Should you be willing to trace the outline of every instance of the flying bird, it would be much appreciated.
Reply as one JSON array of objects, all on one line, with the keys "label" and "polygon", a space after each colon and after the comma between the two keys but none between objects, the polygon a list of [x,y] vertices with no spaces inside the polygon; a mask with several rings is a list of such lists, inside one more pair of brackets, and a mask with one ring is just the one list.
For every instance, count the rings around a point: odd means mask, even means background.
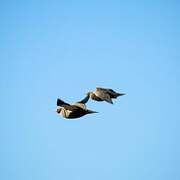
[{"label": "flying bird", "polygon": [[57,106],[61,106],[58,108],[57,108],[56,112],[65,118],[70,119],[80,118],[81,117],[85,115],[93,113],[97,113],[98,112],[87,109],[85,104],[89,99],[89,97],[85,97],[84,99],[80,101],[75,103],[76,104],[71,105],[67,103],[60,99],[57,99]]},{"label": "flying bird", "polygon": [[[118,96],[122,96],[126,94],[122,93],[118,93],[111,89],[105,88],[103,88],[97,87],[95,91],[93,92],[89,92],[87,93],[87,97],[91,98],[92,100],[99,101],[105,101],[109,103],[113,104],[113,103],[112,99],[116,99]],[[86,104],[86,101],[85,102]]]}]

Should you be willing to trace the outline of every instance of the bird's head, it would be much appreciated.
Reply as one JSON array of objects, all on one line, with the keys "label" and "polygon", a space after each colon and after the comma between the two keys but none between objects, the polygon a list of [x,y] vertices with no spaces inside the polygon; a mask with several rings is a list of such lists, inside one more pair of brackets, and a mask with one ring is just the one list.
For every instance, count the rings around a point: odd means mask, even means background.
[{"label": "bird's head", "polygon": [[58,114],[61,112],[62,108],[57,108],[56,111]]}]

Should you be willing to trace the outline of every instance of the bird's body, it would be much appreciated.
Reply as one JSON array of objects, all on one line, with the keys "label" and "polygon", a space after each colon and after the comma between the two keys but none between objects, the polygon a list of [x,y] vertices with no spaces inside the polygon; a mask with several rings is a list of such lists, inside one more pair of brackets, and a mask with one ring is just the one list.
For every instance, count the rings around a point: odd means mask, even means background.
[{"label": "bird's body", "polygon": [[103,88],[99,88],[99,87],[93,92],[88,92],[88,94],[87,94],[92,100],[99,101],[105,101],[109,103],[113,104],[112,98],[113,99],[114,99],[118,97],[119,96],[126,95],[123,93],[118,93],[111,89]]},{"label": "bird's body", "polygon": [[59,99],[57,99],[57,106],[59,106],[61,107],[57,109],[57,113],[64,117],[64,118],[71,119],[79,118],[87,114],[96,113],[95,111],[90,110],[86,108],[85,104],[80,101],[73,105],[71,105]]}]

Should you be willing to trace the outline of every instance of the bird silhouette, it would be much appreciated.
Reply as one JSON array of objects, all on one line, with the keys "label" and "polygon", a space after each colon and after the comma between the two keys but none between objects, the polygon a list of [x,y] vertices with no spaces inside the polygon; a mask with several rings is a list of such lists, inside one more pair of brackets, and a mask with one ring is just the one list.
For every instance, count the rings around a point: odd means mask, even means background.
[{"label": "bird silhouette", "polygon": [[65,118],[70,119],[79,118],[83,116],[88,114],[97,113],[97,112],[86,108],[86,107],[85,103],[88,101],[89,97],[85,97],[84,99],[80,101],[75,103],[76,104],[71,105],[58,98],[57,101],[57,106],[61,106],[57,108],[56,112]]},{"label": "bird silhouette", "polygon": [[97,87],[95,91],[93,92],[89,92],[87,93],[87,97],[91,98],[92,100],[99,101],[105,101],[109,103],[113,104],[113,103],[112,99],[116,99],[117,97],[125,95],[124,93],[118,93],[111,89],[105,88],[103,88]]}]

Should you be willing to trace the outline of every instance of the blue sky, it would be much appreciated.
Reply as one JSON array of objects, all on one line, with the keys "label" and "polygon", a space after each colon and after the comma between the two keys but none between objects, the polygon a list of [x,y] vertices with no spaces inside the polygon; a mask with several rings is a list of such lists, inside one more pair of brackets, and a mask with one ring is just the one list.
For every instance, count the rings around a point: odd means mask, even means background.
[{"label": "blue sky", "polygon": [[[180,180],[180,146],[179,142],[180,134],[179,127],[180,87],[179,83],[180,71],[180,20],[179,4],[178,0],[126,1],[68,1],[27,1],[18,0],[14,1],[0,1],[0,20],[1,24],[0,33],[0,82],[1,100],[0,141],[1,145],[0,152],[0,180],[84,180],[110,180]],[[61,98],[67,102],[72,103],[83,98],[87,91],[94,90],[96,86],[109,87],[117,91],[123,92],[127,95],[114,101],[114,104],[88,102],[88,107],[100,113],[82,117],[79,121],[66,121],[56,114],[56,97]]]}]

